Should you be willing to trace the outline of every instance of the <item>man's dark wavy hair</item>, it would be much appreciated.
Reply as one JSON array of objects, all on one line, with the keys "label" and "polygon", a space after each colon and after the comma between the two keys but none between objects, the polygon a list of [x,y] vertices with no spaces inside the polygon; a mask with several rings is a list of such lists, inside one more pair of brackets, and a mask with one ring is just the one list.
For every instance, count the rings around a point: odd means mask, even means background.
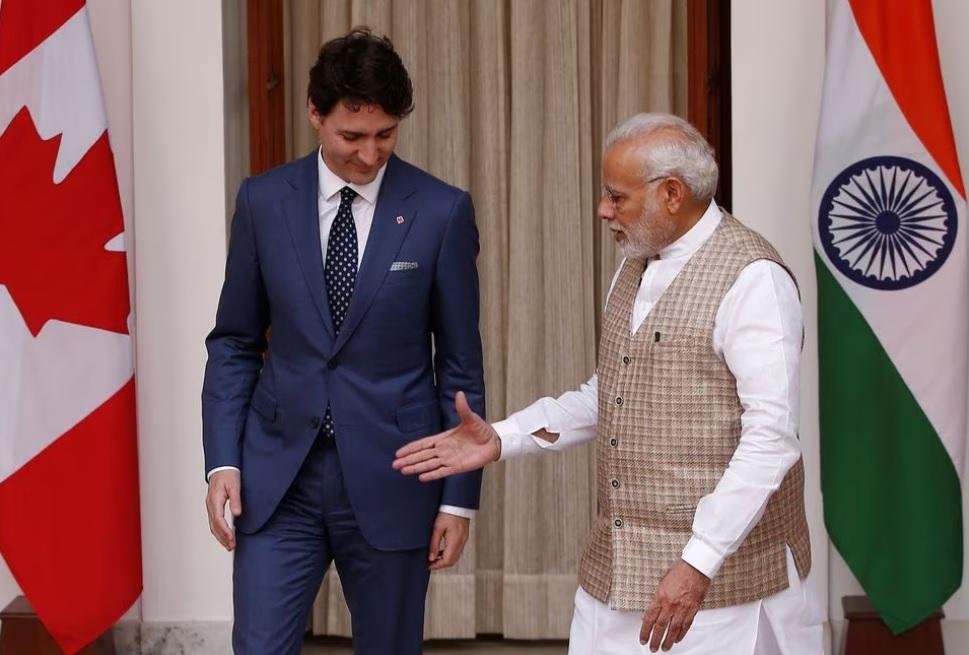
[{"label": "man's dark wavy hair", "polygon": [[307,95],[321,115],[327,115],[340,100],[354,110],[365,105],[378,105],[389,115],[404,119],[413,109],[413,94],[411,81],[402,61],[388,38],[374,36],[368,27],[357,27],[344,36],[329,41],[322,46],[317,60],[311,69]]}]

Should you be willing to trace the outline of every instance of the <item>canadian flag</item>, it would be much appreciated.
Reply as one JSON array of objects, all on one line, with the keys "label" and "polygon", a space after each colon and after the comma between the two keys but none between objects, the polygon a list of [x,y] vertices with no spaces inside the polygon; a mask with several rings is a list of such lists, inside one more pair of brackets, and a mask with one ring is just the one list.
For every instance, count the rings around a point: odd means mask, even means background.
[{"label": "canadian flag", "polygon": [[110,627],[139,597],[142,581],[134,381],[123,219],[88,16],[83,0],[0,0],[0,553],[46,627],[66,652],[76,653]]}]

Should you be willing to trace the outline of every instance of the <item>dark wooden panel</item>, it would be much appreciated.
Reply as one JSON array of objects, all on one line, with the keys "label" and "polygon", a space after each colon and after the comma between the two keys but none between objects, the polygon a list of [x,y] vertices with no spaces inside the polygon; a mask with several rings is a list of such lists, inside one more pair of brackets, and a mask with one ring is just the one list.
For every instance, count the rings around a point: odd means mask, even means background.
[{"label": "dark wooden panel", "polygon": [[[0,612],[0,655],[62,655],[63,652],[37,617],[30,604],[24,596],[19,596]],[[106,633],[77,653],[77,655],[116,655],[110,628]]]},{"label": "dark wooden panel", "polygon": [[719,204],[729,210],[732,204],[731,117],[730,62],[730,0],[688,0],[688,118],[705,136],[717,152],[720,169],[720,178],[716,197]]},{"label": "dark wooden panel", "polygon": [[250,155],[251,173],[256,174],[283,163],[285,159],[285,98],[283,46],[283,9],[282,0],[247,0],[248,75],[250,130]]},{"label": "dark wooden panel", "polygon": [[941,610],[935,612],[919,625],[899,635],[893,635],[888,627],[874,609],[866,596],[844,596],[842,601],[846,622],[846,633],[844,639],[844,655],[945,655],[940,621],[944,616]]}]

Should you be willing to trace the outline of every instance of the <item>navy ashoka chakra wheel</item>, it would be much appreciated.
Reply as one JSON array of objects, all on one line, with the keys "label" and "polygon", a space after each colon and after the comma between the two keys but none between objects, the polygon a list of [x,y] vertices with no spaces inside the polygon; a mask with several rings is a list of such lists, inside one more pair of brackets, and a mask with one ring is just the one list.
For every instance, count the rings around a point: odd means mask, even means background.
[{"label": "navy ashoka chakra wheel", "polygon": [[957,230],[957,215],[952,196],[947,186],[933,171],[916,161],[896,156],[883,156],[865,159],[849,166],[832,181],[822,198],[818,219],[820,240],[828,258],[840,272],[857,283],[876,289],[895,290],[911,287],[929,278],[944,264],[953,247]]}]

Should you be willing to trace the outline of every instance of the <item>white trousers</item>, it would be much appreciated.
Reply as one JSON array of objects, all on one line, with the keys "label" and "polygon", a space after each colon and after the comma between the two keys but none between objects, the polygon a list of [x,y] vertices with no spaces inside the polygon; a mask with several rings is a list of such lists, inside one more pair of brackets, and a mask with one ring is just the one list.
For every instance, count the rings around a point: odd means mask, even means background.
[{"label": "white trousers", "polygon": [[[673,655],[821,655],[823,651],[820,613],[807,588],[798,577],[792,556],[788,550],[789,588],[764,599],[741,605],[699,611],[686,637],[669,651]],[[639,635],[642,624],[642,612],[613,610],[580,588],[576,592],[574,613],[571,625],[569,655],[638,655],[649,652],[649,645],[639,645]]]}]

